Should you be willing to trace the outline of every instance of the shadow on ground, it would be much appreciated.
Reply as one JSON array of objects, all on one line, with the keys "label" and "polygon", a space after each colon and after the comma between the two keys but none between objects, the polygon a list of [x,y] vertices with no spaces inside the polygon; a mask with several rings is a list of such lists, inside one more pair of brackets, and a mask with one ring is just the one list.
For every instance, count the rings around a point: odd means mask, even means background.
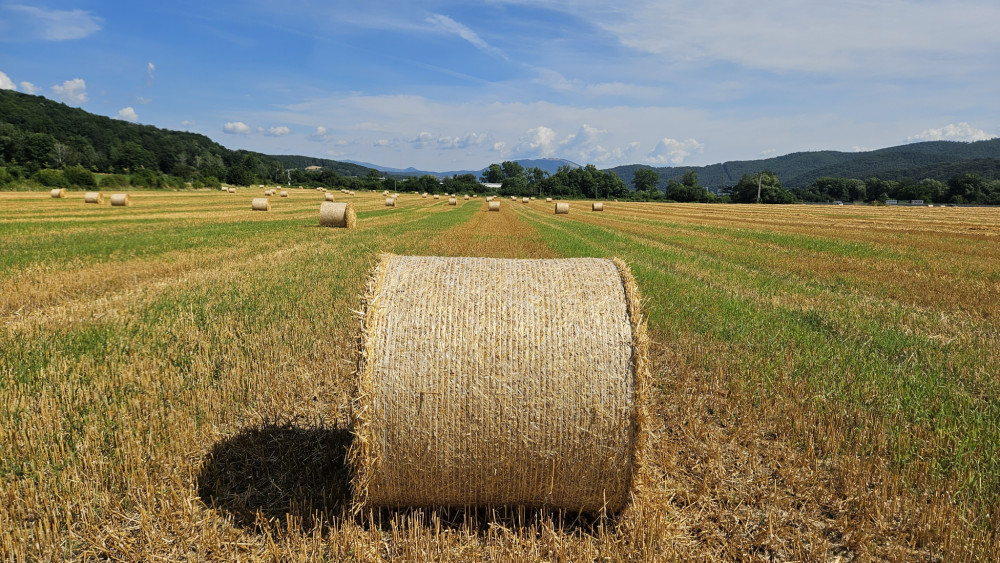
[{"label": "shadow on ground", "polygon": [[307,529],[318,523],[325,524],[342,517],[350,506],[349,470],[345,455],[353,437],[348,430],[337,428],[301,428],[285,421],[247,428],[215,445],[206,456],[197,480],[198,495],[205,504],[231,516],[237,526],[254,529],[267,525],[282,527],[291,516]]}]

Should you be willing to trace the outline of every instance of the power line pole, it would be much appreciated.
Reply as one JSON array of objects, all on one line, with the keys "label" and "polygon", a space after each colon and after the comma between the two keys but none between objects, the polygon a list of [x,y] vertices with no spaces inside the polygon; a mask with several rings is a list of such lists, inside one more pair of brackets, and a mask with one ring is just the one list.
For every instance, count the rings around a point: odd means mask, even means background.
[{"label": "power line pole", "polygon": [[757,198],[756,202],[759,204],[761,203],[761,199],[762,177],[762,172],[758,172],[758,187]]}]

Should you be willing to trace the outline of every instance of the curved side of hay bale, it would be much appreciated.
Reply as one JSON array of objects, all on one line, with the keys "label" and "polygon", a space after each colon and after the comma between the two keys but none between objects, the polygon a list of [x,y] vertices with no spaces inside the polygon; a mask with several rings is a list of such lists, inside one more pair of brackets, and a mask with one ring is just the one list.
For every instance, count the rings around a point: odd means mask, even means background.
[{"label": "curved side of hay bale", "polygon": [[356,213],[351,203],[329,202],[323,202],[320,207],[319,226],[338,228],[354,228],[356,225]]},{"label": "curved side of hay bale", "polygon": [[251,204],[251,209],[254,211],[269,211],[270,207],[269,198],[253,198]]},{"label": "curved side of hay bale", "polygon": [[101,204],[104,200],[102,192],[86,192],[84,196],[84,202],[88,204]]},{"label": "curved side of hay bale", "polygon": [[602,202],[593,202],[592,205],[592,211],[598,212],[602,212],[604,209],[604,203]]},{"label": "curved side of hay bale", "polygon": [[131,205],[131,199],[129,194],[125,193],[118,193],[110,195],[110,202],[111,206],[127,207]]},{"label": "curved side of hay bale", "polygon": [[[641,400],[645,400],[648,350],[637,290],[624,263],[599,259],[513,260],[499,259],[383,256],[373,272],[364,305],[357,389],[352,402],[356,433],[350,454],[356,507],[450,506],[524,506],[588,512],[621,511],[640,481],[633,477],[644,446],[647,418]],[[490,292],[519,296],[517,300],[503,301],[487,298]],[[428,296],[427,287],[448,288]]]},{"label": "curved side of hay bale", "polygon": [[569,214],[569,203],[565,202],[559,202],[555,204],[555,208],[554,213],[557,214]]},{"label": "curved side of hay bale", "polygon": [[499,212],[500,210],[500,202],[495,200],[488,202],[488,211],[495,211]]},{"label": "curved side of hay bale", "polygon": [[390,197],[385,199],[385,206],[388,207],[395,207],[396,205],[396,199]]},{"label": "curved side of hay bale", "polygon": [[66,198],[66,188],[55,188],[50,191],[50,198]]}]

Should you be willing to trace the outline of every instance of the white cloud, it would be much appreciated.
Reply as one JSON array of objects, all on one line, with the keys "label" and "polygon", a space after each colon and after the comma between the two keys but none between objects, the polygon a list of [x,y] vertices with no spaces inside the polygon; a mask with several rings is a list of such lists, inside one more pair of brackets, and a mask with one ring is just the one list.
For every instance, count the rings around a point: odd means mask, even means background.
[{"label": "white cloud", "polygon": [[80,105],[88,101],[88,96],[86,90],[86,84],[84,80],[80,78],[65,81],[63,84],[52,86],[52,90],[56,99],[67,104],[73,104]]},{"label": "white cloud", "polygon": [[651,164],[666,165],[677,165],[681,164],[689,157],[696,152],[701,152],[705,149],[703,144],[693,139],[688,139],[684,141],[680,141],[670,138],[663,138],[651,152],[646,155],[646,162]]},{"label": "white cloud", "polygon": [[539,126],[527,131],[527,135],[521,139],[519,144],[514,148],[514,152],[520,155],[546,157],[551,156],[555,151],[558,145],[557,140],[557,134],[554,129],[544,126]]},{"label": "white cloud", "polygon": [[997,138],[997,135],[988,133],[981,129],[976,129],[966,122],[961,122],[957,124],[950,124],[940,128],[932,128],[907,138],[907,142],[934,141],[944,140],[955,141],[964,141],[969,142],[987,140]]},{"label": "white cloud", "polygon": [[246,135],[250,133],[251,129],[246,123],[237,121],[238,122],[228,122],[224,124],[223,128],[223,132],[227,134],[235,134]]},{"label": "white cloud", "polygon": [[279,137],[285,135],[292,133],[291,132],[290,128],[286,126],[273,126],[265,130],[263,127],[258,127],[258,132],[266,136],[273,137]]},{"label": "white cloud", "polygon": [[374,147],[386,147],[391,145],[392,144],[390,140],[383,138],[374,141],[373,144]]},{"label": "white cloud", "polygon": [[102,19],[82,10],[63,11],[16,4],[12,4],[0,8],[5,14],[0,20],[6,24],[6,39],[16,41],[39,39],[53,41],[60,41],[84,38],[100,30],[103,23]]},{"label": "white cloud", "polygon": [[434,135],[428,132],[422,132],[408,141],[416,149],[431,148],[445,150],[460,149],[464,149],[485,143],[488,139],[487,135],[474,132],[461,136]]},{"label": "white cloud", "polygon": [[181,125],[187,127],[191,126],[195,124],[195,121],[191,120],[183,120],[182,122],[181,120]]},{"label": "white cloud", "polygon": [[309,136],[309,139],[315,141],[321,141],[325,140],[328,136],[328,131],[326,127],[322,126],[317,126],[315,132]]},{"label": "white cloud", "polygon": [[19,85],[22,91],[28,94],[33,94],[31,95],[39,94],[43,89],[30,82],[26,81],[21,81]]},{"label": "white cloud", "polygon": [[17,90],[15,83],[11,80],[7,74],[1,71],[0,72],[0,90]]},{"label": "white cloud", "polygon": [[156,68],[153,62],[148,62],[146,71],[149,79],[151,82],[155,77],[155,72]]},{"label": "white cloud", "polygon": [[484,40],[475,32],[464,24],[460,23],[445,15],[435,14],[424,20],[437,28],[446,32],[457,35],[477,48],[481,50],[498,56],[507,60],[507,56],[500,50],[492,46]]},{"label": "white cloud", "polygon": [[145,98],[145,97],[140,96],[136,98],[137,103],[141,104],[142,105],[147,105],[151,103],[152,99]]},{"label": "white cloud", "polygon": [[135,111],[133,107],[127,107],[120,109],[117,115],[118,119],[134,123],[138,121],[139,117]]}]

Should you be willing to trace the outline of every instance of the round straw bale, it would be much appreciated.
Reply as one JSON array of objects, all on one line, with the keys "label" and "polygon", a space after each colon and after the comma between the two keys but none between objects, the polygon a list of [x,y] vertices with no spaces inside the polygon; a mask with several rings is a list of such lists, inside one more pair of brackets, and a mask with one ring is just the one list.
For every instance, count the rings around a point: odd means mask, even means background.
[{"label": "round straw bale", "polygon": [[356,224],[356,214],[352,203],[328,202],[322,202],[320,209],[319,225],[324,227],[347,228],[354,228]]},{"label": "round straw bale", "polygon": [[385,206],[390,207],[395,207],[396,205],[396,199],[390,197],[385,199]]},{"label": "round straw bale", "polygon": [[[625,506],[637,485],[637,472],[647,440],[648,346],[637,289],[627,266],[619,261],[589,258],[536,260],[480,258],[410,257],[387,255],[375,267],[364,303],[356,390],[352,403],[355,436],[350,452],[353,490],[358,507],[433,506],[437,507],[498,506],[548,507],[571,512],[617,512]],[[486,296],[489,291],[519,298],[500,302]]]},{"label": "round straw bale", "polygon": [[325,195],[324,193],[325,201],[330,202],[334,201],[334,195],[331,193],[326,193]]},{"label": "round straw bale", "polygon": [[434,194],[433,199],[440,199],[440,195],[438,194]]},{"label": "round straw bale", "polygon": [[559,202],[555,204],[555,209],[554,214],[569,214],[569,204],[566,202]]},{"label": "round straw bale", "polygon": [[389,196],[389,192],[386,190],[385,189],[382,193],[383,196]]},{"label": "round straw bale", "polygon": [[467,193],[464,197],[464,201],[465,199],[466,201],[470,200],[470,197]]},{"label": "round straw bale", "polygon": [[228,187],[226,186],[221,186],[220,189],[222,191],[228,191]]},{"label": "round straw bale", "polygon": [[547,197],[545,201],[550,203],[554,200],[551,197]]},{"label": "round straw bale", "polygon": [[[280,197],[285,198],[290,196],[286,190],[282,190],[280,193]],[[273,194],[273,191],[272,192]]]},{"label": "round straw bale", "polygon": [[516,196],[510,196],[511,201],[516,201]]},{"label": "round straw bale", "polygon": [[522,199],[522,203],[529,203],[530,200],[529,197],[523,197]]},{"label": "round straw bale", "polygon": [[592,205],[592,211],[598,212],[602,212],[604,209],[604,203],[602,202],[593,202]]},{"label": "round straw bale", "polygon": [[110,196],[110,202],[111,206],[118,206],[127,207],[131,205],[131,199],[129,194],[125,193],[117,193]]},{"label": "round straw bale", "polygon": [[428,196],[428,194],[427,193],[423,193],[422,196],[422,198],[427,198]]},{"label": "round straw bale", "polygon": [[269,211],[270,209],[269,198],[253,198],[251,203],[251,207],[253,211]]},{"label": "round straw bale", "polygon": [[451,197],[450,199],[449,197],[448,203],[450,206],[454,206],[457,205],[457,200],[455,197]]},{"label": "round straw bale", "polygon": [[104,202],[103,194],[99,192],[86,192],[84,198],[84,202],[90,204],[100,204]]},{"label": "round straw bale", "polygon": [[50,191],[50,198],[66,198],[66,188],[55,188]]},{"label": "round straw bale", "polygon": [[236,189],[234,187],[230,187],[229,189],[228,187],[228,193],[233,194],[231,193],[236,193]]},{"label": "round straw bale", "polygon": [[495,200],[494,201],[490,201],[488,204],[488,211],[500,211],[500,202]]}]

